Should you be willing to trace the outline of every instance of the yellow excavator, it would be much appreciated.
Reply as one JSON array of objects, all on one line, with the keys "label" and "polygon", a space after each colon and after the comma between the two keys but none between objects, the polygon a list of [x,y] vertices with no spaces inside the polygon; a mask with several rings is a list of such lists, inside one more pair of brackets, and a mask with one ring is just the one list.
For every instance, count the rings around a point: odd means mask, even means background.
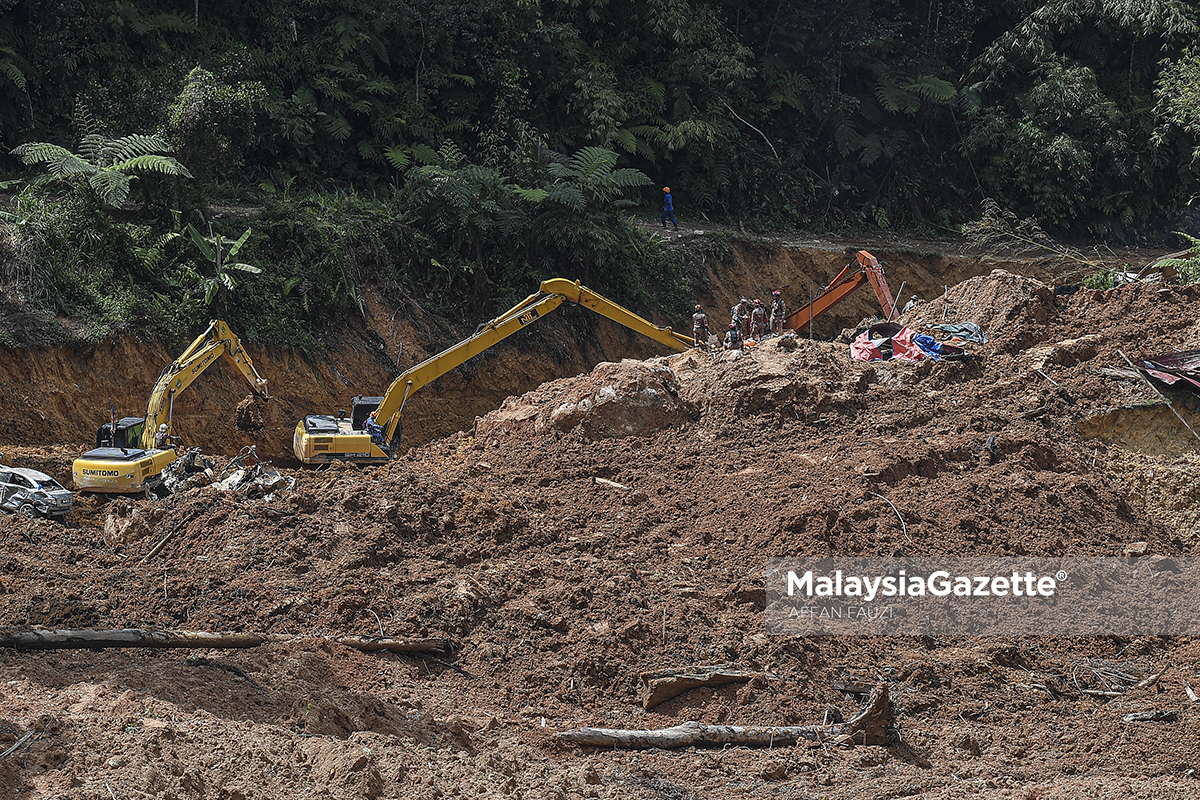
[{"label": "yellow excavator", "polygon": [[96,434],[96,448],[85,453],[71,464],[75,488],[87,492],[133,494],[155,492],[161,483],[162,471],[179,457],[171,443],[173,405],[175,398],[221,357],[246,379],[253,392],[265,400],[269,400],[265,380],[258,373],[237,337],[224,321],[213,320],[205,332],[198,336],[181,356],[163,370],[150,396],[144,417],[126,417],[118,420],[114,411],[110,422],[100,427]]},{"label": "yellow excavator", "polygon": [[393,381],[382,397],[357,396],[352,399],[349,418],[343,409],[337,417],[329,415],[308,415],[297,423],[292,449],[300,462],[311,464],[342,460],[360,463],[382,462],[399,453],[404,406],[410,397],[422,387],[556,309],[564,302],[579,305],[681,352],[693,346],[692,338],[654,324],[574,281],[562,278],[553,278],[542,282],[538,291],[498,317],[480,326],[473,335],[405,371]]}]

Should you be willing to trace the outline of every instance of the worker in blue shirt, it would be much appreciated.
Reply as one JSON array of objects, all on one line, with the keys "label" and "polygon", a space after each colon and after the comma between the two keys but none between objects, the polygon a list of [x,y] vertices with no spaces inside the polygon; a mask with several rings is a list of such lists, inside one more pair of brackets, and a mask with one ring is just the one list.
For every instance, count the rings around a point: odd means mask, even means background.
[{"label": "worker in blue shirt", "polygon": [[370,436],[373,442],[382,448],[386,443],[384,437],[384,430],[377,420],[377,411],[372,411],[363,426]]},{"label": "worker in blue shirt", "polygon": [[673,215],[673,202],[669,187],[663,187],[664,195],[664,206],[662,214],[662,225],[666,229],[668,217],[677,231],[678,225]]}]

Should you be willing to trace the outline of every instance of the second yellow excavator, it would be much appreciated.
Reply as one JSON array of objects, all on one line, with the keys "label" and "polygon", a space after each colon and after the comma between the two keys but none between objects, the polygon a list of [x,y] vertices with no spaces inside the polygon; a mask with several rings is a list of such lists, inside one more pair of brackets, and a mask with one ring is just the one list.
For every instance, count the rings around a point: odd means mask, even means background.
[{"label": "second yellow excavator", "polygon": [[176,451],[170,444],[174,398],[221,357],[246,379],[253,392],[265,400],[269,400],[265,380],[258,373],[237,337],[223,321],[213,320],[206,331],[197,337],[179,358],[164,368],[150,396],[145,416],[117,419],[114,410],[110,422],[100,427],[96,434],[96,448],[85,453],[71,464],[75,489],[89,492],[131,494],[150,492],[158,489],[163,469],[178,459]]},{"label": "second yellow excavator", "polygon": [[574,281],[562,278],[553,278],[542,282],[537,292],[491,321],[480,326],[473,335],[405,371],[393,381],[382,397],[356,397],[352,399],[350,416],[308,415],[297,423],[292,448],[298,460],[308,464],[342,460],[363,463],[383,461],[398,454],[402,429],[402,415],[406,401],[423,386],[556,309],[564,302],[580,305],[681,352],[692,347],[692,338],[654,324]]}]

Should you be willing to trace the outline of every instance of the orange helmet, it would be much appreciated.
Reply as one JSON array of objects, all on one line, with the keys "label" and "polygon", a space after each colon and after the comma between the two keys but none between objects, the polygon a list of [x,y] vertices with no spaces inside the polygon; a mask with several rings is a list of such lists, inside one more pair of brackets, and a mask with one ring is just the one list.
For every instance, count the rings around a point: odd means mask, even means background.
[{"label": "orange helmet", "polygon": [[663,191],[667,193],[671,192],[670,191],[669,187],[663,187]]}]

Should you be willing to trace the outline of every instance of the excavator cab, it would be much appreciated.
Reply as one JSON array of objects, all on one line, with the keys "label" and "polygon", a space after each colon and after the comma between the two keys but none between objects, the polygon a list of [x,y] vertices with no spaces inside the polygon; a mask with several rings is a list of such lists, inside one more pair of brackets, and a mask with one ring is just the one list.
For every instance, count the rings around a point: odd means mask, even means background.
[{"label": "excavator cab", "polygon": [[118,420],[117,425],[116,436],[113,435],[111,422],[104,424],[96,431],[96,447],[125,448],[136,448],[140,449],[145,425],[145,417],[126,417]]},{"label": "excavator cab", "polygon": [[383,397],[371,397],[359,395],[351,399],[351,422],[352,428],[356,431],[361,431],[365,429],[365,424],[371,412],[377,410],[379,406],[383,401]]}]

